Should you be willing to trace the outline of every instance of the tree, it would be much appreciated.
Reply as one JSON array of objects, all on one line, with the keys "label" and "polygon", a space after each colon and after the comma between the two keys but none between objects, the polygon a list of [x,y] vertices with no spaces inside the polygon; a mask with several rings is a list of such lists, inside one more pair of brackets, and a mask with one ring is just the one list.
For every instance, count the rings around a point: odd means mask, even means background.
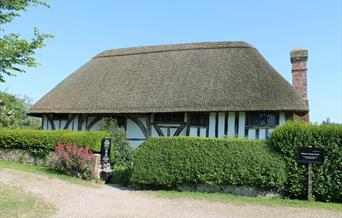
[{"label": "tree", "polygon": [[5,82],[4,75],[13,76],[18,72],[23,73],[25,72],[24,66],[29,67],[37,67],[38,63],[34,57],[35,51],[36,49],[41,48],[45,46],[44,41],[47,38],[52,38],[53,36],[49,34],[41,34],[37,28],[34,28],[34,38],[30,41],[23,38],[17,33],[12,33],[4,34],[5,30],[4,31],[3,25],[9,23],[13,21],[15,17],[20,17],[19,12],[26,11],[28,7],[33,6],[43,6],[50,7],[48,3],[43,0],[0,0],[0,83]]},{"label": "tree", "polygon": [[8,93],[0,92],[0,128],[29,128],[36,129],[40,128],[41,124],[41,120],[38,118],[31,117],[26,114],[32,104],[31,105],[32,100],[26,96],[22,98],[17,97]]}]

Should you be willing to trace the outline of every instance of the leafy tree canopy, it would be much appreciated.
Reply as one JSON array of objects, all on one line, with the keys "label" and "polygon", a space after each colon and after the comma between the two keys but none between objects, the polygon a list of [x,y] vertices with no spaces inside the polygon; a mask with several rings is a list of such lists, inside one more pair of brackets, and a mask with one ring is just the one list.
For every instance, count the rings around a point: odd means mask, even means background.
[{"label": "leafy tree canopy", "polygon": [[29,128],[36,129],[40,128],[41,122],[39,118],[30,117],[26,114],[32,104],[31,105],[32,100],[26,96],[21,98],[4,92],[0,92],[0,128]]},{"label": "leafy tree canopy", "polygon": [[32,6],[35,7],[41,5],[41,6],[50,7],[48,3],[43,0],[0,0],[0,83],[5,82],[4,77],[5,75],[12,76],[19,72],[24,73],[25,71],[24,66],[29,67],[36,67],[38,64],[36,60],[33,56],[36,49],[41,48],[45,46],[44,39],[54,37],[49,34],[41,34],[37,28],[34,28],[34,37],[32,40],[28,40],[21,38],[20,34],[16,33],[5,33],[4,25],[13,21],[15,17],[20,17],[20,12],[26,11],[28,7]]}]

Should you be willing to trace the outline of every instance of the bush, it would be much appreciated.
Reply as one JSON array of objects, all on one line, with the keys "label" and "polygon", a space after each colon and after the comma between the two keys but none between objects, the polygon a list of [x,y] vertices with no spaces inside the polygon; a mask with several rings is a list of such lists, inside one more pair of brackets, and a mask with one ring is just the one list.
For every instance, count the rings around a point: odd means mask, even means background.
[{"label": "bush", "polygon": [[52,149],[59,144],[63,144],[70,143],[76,144],[80,146],[90,146],[91,150],[99,152],[101,148],[101,139],[104,137],[109,135],[109,133],[100,131],[82,132],[71,131],[65,130],[55,130],[53,131],[49,130],[45,131],[43,130],[35,130],[21,129],[17,130],[7,129],[0,129],[0,147],[11,148],[19,148],[31,150],[38,149],[36,148]]},{"label": "bush", "polygon": [[93,166],[94,161],[93,154],[90,150],[88,146],[84,148],[80,148],[73,144],[61,144],[55,147],[56,158],[54,164],[55,168],[60,171],[66,174],[71,176],[75,176],[84,179],[89,180],[93,179],[95,174]]},{"label": "bush", "polygon": [[111,178],[111,182],[115,184],[126,185],[126,186],[129,185],[130,178],[131,174],[131,167],[119,165],[114,165],[112,168]]},{"label": "bush", "polygon": [[269,150],[264,141],[241,139],[220,139],[193,137],[160,137],[156,138],[151,138],[135,150],[133,157],[133,167],[131,181],[134,186],[145,187],[165,188],[174,187],[183,184],[189,185],[204,184],[219,186],[228,185],[245,185],[257,187],[265,189],[277,189],[282,187],[285,180],[285,164],[276,154]]},{"label": "bush", "polygon": [[323,148],[325,153],[325,160],[324,164],[320,166],[314,165],[313,169],[314,173],[313,186],[313,193],[317,200],[342,202],[342,125],[308,125],[298,121],[293,121],[277,128],[273,131],[269,142],[271,146],[280,152],[285,159],[286,165],[287,180],[285,184],[285,194],[291,198],[299,198],[304,199],[307,195],[307,164],[300,164],[296,162],[296,154],[297,148],[310,146],[314,147]]}]

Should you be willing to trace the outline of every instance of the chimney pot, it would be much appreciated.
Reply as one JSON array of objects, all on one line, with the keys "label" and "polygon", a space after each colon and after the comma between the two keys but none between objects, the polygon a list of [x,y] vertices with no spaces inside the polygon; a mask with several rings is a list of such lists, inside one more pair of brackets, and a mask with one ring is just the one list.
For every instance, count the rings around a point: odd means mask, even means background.
[{"label": "chimney pot", "polygon": [[308,58],[308,50],[303,48],[296,48],[292,50],[290,54],[291,56],[291,63],[300,62],[306,62]]}]

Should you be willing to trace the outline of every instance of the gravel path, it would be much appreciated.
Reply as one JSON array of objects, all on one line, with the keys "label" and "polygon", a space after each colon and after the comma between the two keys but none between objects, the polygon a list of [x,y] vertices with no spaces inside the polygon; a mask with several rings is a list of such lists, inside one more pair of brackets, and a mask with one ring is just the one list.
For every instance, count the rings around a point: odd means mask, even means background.
[{"label": "gravel path", "polygon": [[278,218],[287,217],[298,217],[303,218],[308,217],[312,218],[317,217],[337,217],[342,218],[342,213],[325,209],[266,206],[247,204],[246,205],[187,199],[172,199],[160,198],[141,192],[125,190],[120,188],[106,185],[96,185],[92,187],[74,184],[54,178],[49,178],[46,176],[29,173],[7,169],[0,169],[0,182],[9,185],[21,187],[22,189],[36,193],[40,195],[46,200],[55,205],[58,209],[54,217],[80,217],[84,218],[89,217],[144,217],[148,218],[159,217],[192,217],[196,218],[205,217],[264,217],[274,217]]}]

